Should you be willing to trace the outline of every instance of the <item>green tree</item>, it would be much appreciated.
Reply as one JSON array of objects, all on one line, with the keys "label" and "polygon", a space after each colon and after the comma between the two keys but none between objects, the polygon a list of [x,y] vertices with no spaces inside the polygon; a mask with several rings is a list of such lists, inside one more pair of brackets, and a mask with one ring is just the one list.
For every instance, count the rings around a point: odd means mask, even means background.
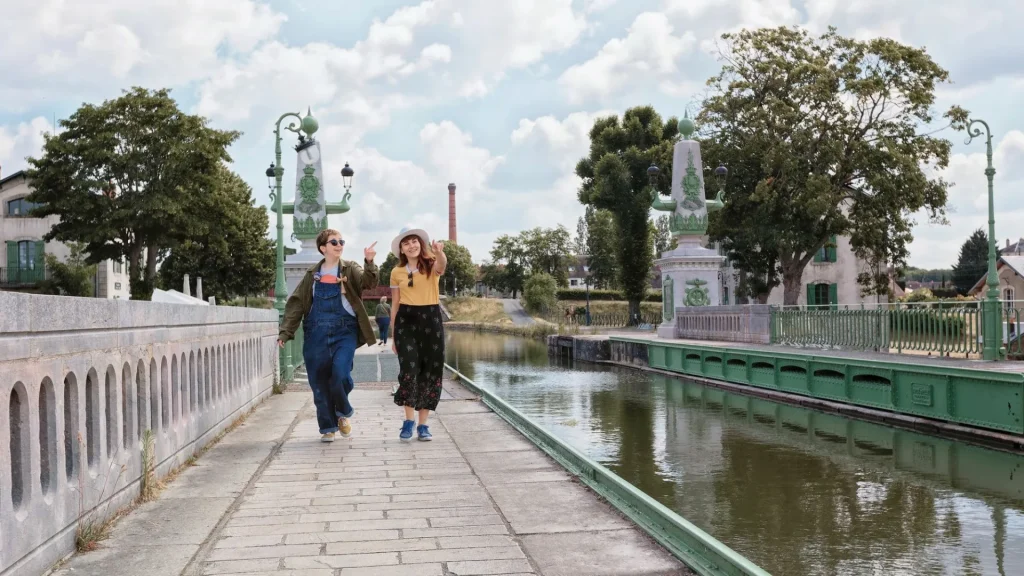
[{"label": "green tree", "polygon": [[61,219],[43,238],[85,243],[88,264],[126,256],[132,299],[149,299],[156,276],[158,259],[169,249],[189,239],[217,233],[220,224],[207,218],[213,200],[208,193],[223,162],[231,160],[227,150],[240,133],[209,128],[204,118],[183,113],[167,91],[135,88],[99,105],[85,104],[60,123],[62,129],[58,135],[46,135],[40,158],[29,158],[28,176],[34,190],[29,200],[42,205],[32,212],[37,217],[56,215]]},{"label": "green tree", "polygon": [[379,282],[381,286],[385,285],[390,286],[390,280],[392,271],[399,261],[393,253],[389,252],[379,270]]},{"label": "green tree", "polygon": [[471,254],[467,248],[450,241],[444,241],[444,251],[448,260],[445,272],[442,278],[442,284],[446,293],[454,295],[458,291],[465,291],[473,289],[475,284],[476,269],[472,262]]},{"label": "green tree", "polygon": [[526,308],[531,312],[543,314],[555,309],[557,302],[557,284],[553,276],[540,272],[531,275],[527,280],[523,291]]},{"label": "green tree", "polygon": [[97,265],[86,263],[85,245],[77,242],[72,242],[67,244],[71,252],[64,262],[59,261],[54,255],[48,253],[44,255],[48,276],[41,284],[40,289],[43,294],[89,297],[94,295],[94,286],[93,281],[97,271]]},{"label": "green tree", "polygon": [[519,236],[502,235],[494,241],[490,254],[493,267],[485,271],[485,282],[489,286],[503,292],[509,292],[514,299],[523,289],[525,278],[525,249]]},{"label": "green tree", "polygon": [[952,279],[953,283],[958,293],[964,296],[988,271],[988,238],[985,231],[979,228],[965,241],[961,247],[957,263],[953,266]]},{"label": "green tree", "polygon": [[234,297],[265,294],[275,282],[275,242],[265,236],[270,221],[265,207],[255,206],[250,187],[238,176],[222,166],[213,186],[207,190],[208,197],[206,218],[217,223],[217,232],[189,238],[173,247],[159,267],[158,284],[164,289],[179,289],[186,273],[192,278],[202,277],[204,297],[215,296],[218,302],[225,302]]},{"label": "green tree", "polygon": [[621,120],[616,116],[598,119],[590,131],[590,153],[576,165],[576,173],[583,181],[579,193],[581,203],[611,212],[614,218],[616,233],[614,239],[623,292],[629,303],[630,318],[640,313],[640,303],[646,294],[653,257],[652,237],[649,231],[649,213],[653,196],[647,173],[648,168],[653,162],[662,168],[654,185],[655,190],[669,190],[671,179],[671,162],[673,145],[678,135],[678,121],[674,118],[664,121],[650,105],[627,110]]},{"label": "green tree", "polygon": [[655,258],[660,258],[661,253],[677,248],[677,241],[671,236],[669,224],[669,219],[668,215],[663,215],[658,217],[653,226],[655,253]]},{"label": "green tree", "polygon": [[573,250],[576,256],[586,255],[588,248],[588,233],[587,218],[585,214],[578,219],[576,235],[573,240]]},{"label": "green tree", "polygon": [[549,229],[536,228],[520,232],[519,241],[525,252],[525,259],[529,267],[531,274],[545,273],[553,277],[559,286],[568,286],[568,268],[573,252],[573,243],[569,232],[563,225]]},{"label": "green tree", "polygon": [[599,289],[619,289],[619,270],[616,237],[617,233],[613,215],[609,211],[596,209],[592,206],[586,206],[586,217],[588,225],[588,266],[590,271],[591,285]]},{"label": "green tree", "polygon": [[[798,304],[803,287],[800,279],[807,264],[832,236],[849,236],[853,251],[878,273],[862,274],[858,279],[867,293],[888,292],[888,266],[905,267],[914,213],[923,209],[933,221],[944,222],[948,183],[928,175],[931,169],[947,166],[951,143],[918,130],[931,122],[935,87],[949,76],[925,51],[884,38],[861,41],[839,36],[834,29],[815,39],[802,29],[778,27],[723,35],[723,71],[708,81],[711,94],[697,120],[707,136],[704,157],[710,166],[725,162],[730,169],[726,207],[712,219],[710,237],[723,243],[733,261],[746,273],[747,290],[760,297],[782,280],[785,304]],[[955,106],[943,115],[958,129],[963,128],[968,112]]]}]

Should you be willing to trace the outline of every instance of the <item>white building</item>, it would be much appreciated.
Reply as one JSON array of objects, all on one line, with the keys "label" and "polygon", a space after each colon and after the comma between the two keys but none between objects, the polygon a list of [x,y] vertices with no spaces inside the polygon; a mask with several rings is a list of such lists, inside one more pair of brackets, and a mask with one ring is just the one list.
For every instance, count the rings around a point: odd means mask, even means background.
[{"label": "white building", "polygon": [[[37,218],[27,215],[33,206],[26,198],[31,192],[30,182],[24,172],[20,171],[5,177],[0,173],[0,244],[4,253],[0,263],[0,290],[34,291],[45,277],[44,254],[53,254],[60,260],[65,260],[70,252],[67,246],[57,241],[44,242],[43,237],[59,220],[58,216]],[[115,299],[130,299],[127,270],[123,262],[107,260],[98,265],[93,284],[93,290],[96,297]]]},{"label": "white building", "polygon": [[[801,305],[875,305],[888,302],[887,296],[881,295],[865,295],[861,293],[862,287],[857,281],[859,274],[871,271],[869,263],[857,257],[853,251],[848,237],[838,236],[831,239],[812,260],[804,270],[801,281]],[[722,304],[735,304],[735,294],[739,279],[738,271],[727,258],[722,269]],[[781,284],[771,291],[766,304],[783,306],[785,289]],[[725,255],[724,251],[719,248],[719,253]]]}]

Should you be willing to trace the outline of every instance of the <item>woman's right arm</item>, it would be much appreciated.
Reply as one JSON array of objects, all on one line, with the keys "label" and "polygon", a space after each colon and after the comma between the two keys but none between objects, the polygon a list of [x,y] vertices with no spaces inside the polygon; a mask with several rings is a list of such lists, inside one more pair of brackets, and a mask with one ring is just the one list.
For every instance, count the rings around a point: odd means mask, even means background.
[{"label": "woman's right arm", "polygon": [[289,297],[286,304],[284,315],[279,331],[279,341],[282,345],[293,338],[294,334],[303,318],[304,313],[302,301],[300,295],[311,288],[305,277],[304,277],[295,290]]}]

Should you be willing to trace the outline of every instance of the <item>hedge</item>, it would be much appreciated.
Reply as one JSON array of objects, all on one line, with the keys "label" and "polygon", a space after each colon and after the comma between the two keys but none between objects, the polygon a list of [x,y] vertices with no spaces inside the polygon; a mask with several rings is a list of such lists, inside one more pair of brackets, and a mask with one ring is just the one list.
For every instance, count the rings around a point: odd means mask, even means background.
[{"label": "hedge", "polygon": [[[591,301],[625,301],[626,299],[622,292],[614,290],[605,290],[591,289],[589,292],[589,297]],[[557,298],[560,300],[586,300],[586,290],[561,288],[557,291]],[[662,302],[662,294],[660,290],[649,290],[644,300],[648,302]]]}]

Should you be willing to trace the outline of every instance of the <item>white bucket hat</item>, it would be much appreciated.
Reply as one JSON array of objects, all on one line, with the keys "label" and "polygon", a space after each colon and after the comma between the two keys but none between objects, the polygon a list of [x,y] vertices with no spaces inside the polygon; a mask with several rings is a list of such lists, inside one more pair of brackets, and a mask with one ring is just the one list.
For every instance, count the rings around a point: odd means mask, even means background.
[{"label": "white bucket hat", "polygon": [[405,227],[399,233],[393,240],[391,244],[391,251],[396,257],[400,257],[400,245],[403,239],[409,236],[414,235],[418,236],[423,244],[423,250],[425,251],[430,249],[431,242],[430,241],[429,236],[425,230],[419,228]]}]

